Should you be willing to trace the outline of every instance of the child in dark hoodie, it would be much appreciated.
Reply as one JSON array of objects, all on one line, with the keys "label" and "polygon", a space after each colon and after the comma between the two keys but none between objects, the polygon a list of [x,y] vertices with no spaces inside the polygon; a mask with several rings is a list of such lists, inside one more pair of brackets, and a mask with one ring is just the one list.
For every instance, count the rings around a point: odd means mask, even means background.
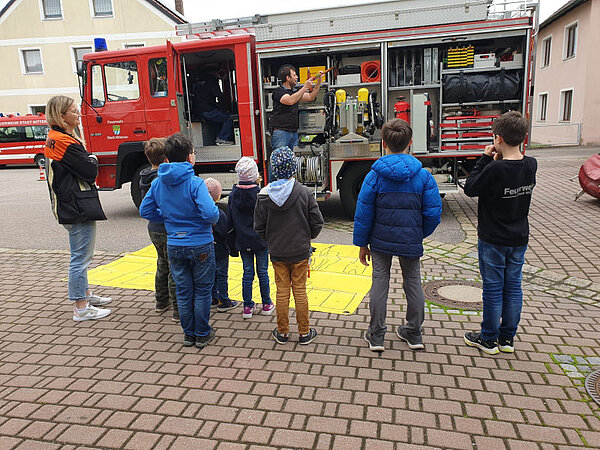
[{"label": "child in dark hoodie", "polygon": [[271,315],[274,309],[270,294],[270,289],[268,271],[268,251],[266,242],[254,231],[253,223],[254,219],[254,212],[257,196],[260,189],[258,185],[259,175],[258,168],[255,161],[248,157],[242,157],[237,163],[235,169],[239,179],[238,184],[234,185],[228,199],[228,208],[230,223],[234,230],[235,235],[233,251],[239,251],[243,263],[242,296],[244,304],[243,313],[243,319],[251,318],[255,310],[255,305],[252,299],[252,286],[254,278],[254,267],[256,259],[256,272],[258,276],[262,303],[261,315]]},{"label": "child in dark hoodie", "polygon": [[[172,303],[173,309],[172,320],[178,322],[179,317],[176,299],[175,285],[169,267],[167,251],[167,239],[166,230],[163,222],[156,222],[148,221],[148,231],[151,241],[156,248],[157,256],[157,267],[155,277],[155,311],[161,313],[167,310]],[[152,138],[145,143],[144,150],[151,167],[145,169],[140,172],[140,187],[142,198],[146,195],[153,180],[157,178],[159,166],[165,161],[164,149],[166,140],[165,138]]]},{"label": "child in dark hoodie", "polygon": [[214,246],[211,226],[218,222],[219,212],[203,180],[195,175],[193,168],[195,157],[192,141],[180,132],[166,138],[165,153],[168,163],[161,164],[158,170],[158,177],[151,185],[140,206],[140,215],[148,220],[156,222],[164,221],[167,234],[167,248],[171,272],[175,283],[180,320],[184,333],[183,345],[203,348],[214,338],[215,332],[209,324],[215,269]]},{"label": "child in dark hoodie", "polygon": [[212,302],[211,307],[216,307],[218,312],[225,312],[237,307],[240,303],[229,299],[228,292],[228,274],[230,249],[228,241],[230,228],[228,218],[225,212],[217,203],[220,200],[222,192],[222,186],[220,182],[213,178],[206,178],[205,183],[211,196],[219,209],[219,220],[213,227],[213,233],[215,248],[215,260],[216,264],[215,279],[212,291]]},{"label": "child in dark hoodie", "polygon": [[317,331],[309,326],[309,312],[306,285],[311,247],[311,239],[316,238],[322,229],[323,219],[316,201],[311,191],[293,178],[296,171],[296,165],[293,152],[287,147],[280,147],[273,152],[270,159],[272,174],[277,179],[259,192],[254,218],[255,231],[268,243],[277,287],[276,302],[277,326],[271,334],[277,343],[284,344],[289,341],[289,304],[291,287],[294,297],[300,344],[310,344],[317,336]]},{"label": "child in dark hoodie", "polygon": [[412,128],[402,119],[394,119],[384,124],[381,133],[383,147],[387,154],[376,161],[364,180],[358,198],[354,222],[353,244],[360,247],[359,258],[364,265],[368,265],[368,258],[373,260],[372,285],[370,293],[370,325],[364,336],[372,351],[384,352],[385,324],[392,256],[398,256],[402,272],[404,290],[407,302],[406,323],[397,329],[398,337],[407,342],[410,349],[415,350],[424,348],[421,329],[424,318],[424,298],[420,273],[420,258],[423,254],[423,239],[432,233],[440,222],[441,212],[441,200],[436,182],[430,172],[422,168],[422,163],[408,153],[412,140]]}]

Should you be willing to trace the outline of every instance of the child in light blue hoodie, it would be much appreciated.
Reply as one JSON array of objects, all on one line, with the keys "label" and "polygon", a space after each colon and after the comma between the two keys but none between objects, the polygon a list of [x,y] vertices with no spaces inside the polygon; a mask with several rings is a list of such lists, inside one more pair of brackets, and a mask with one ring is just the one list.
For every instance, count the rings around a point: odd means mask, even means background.
[{"label": "child in light blue hoodie", "polygon": [[212,227],[219,219],[219,212],[203,180],[195,175],[193,168],[195,161],[192,140],[180,133],[176,133],[167,139],[165,147],[165,156],[169,162],[161,164],[158,170],[158,177],[151,185],[140,206],[140,216],[154,222],[164,222],[167,234],[167,248],[170,267],[176,286],[177,301],[181,323],[184,333],[183,345],[203,348],[213,339],[215,332],[209,324],[215,268],[215,260]]}]

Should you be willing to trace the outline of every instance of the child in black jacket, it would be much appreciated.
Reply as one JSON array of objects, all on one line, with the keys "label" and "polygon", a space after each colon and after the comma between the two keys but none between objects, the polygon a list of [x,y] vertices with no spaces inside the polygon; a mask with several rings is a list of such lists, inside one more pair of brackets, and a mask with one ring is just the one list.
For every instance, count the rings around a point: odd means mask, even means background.
[{"label": "child in black jacket", "polygon": [[244,302],[243,319],[251,318],[255,310],[255,305],[252,299],[252,286],[255,272],[254,268],[256,259],[256,272],[258,276],[262,303],[261,315],[271,315],[274,310],[274,306],[270,297],[270,289],[268,271],[268,253],[267,244],[254,230],[253,224],[254,220],[254,211],[259,190],[258,182],[260,178],[256,162],[248,157],[242,157],[238,162],[235,169],[239,178],[239,183],[234,185],[228,200],[229,219],[235,233],[234,251],[239,251],[243,263],[242,296]]},{"label": "child in black jacket", "polygon": [[520,319],[523,300],[522,282],[522,272],[529,235],[528,214],[533,191],[536,181],[537,162],[534,158],[523,155],[520,151],[520,146],[527,134],[528,122],[518,111],[508,111],[493,122],[494,144],[487,147],[466,180],[464,191],[469,197],[478,197],[478,248],[479,264],[483,286],[483,317],[480,332],[467,332],[464,337],[465,344],[478,348],[487,354],[508,353],[514,352],[514,339]]},{"label": "child in black jacket", "polygon": [[224,312],[236,308],[240,303],[236,301],[232,301],[228,295],[228,274],[230,249],[228,241],[230,234],[230,225],[226,214],[222,206],[217,203],[221,199],[222,187],[219,181],[213,178],[206,178],[205,183],[211,196],[219,209],[219,220],[213,227],[213,234],[215,246],[215,260],[216,266],[215,275],[215,279],[212,291],[212,302],[211,307],[216,307],[218,312]]},{"label": "child in black jacket", "polygon": [[[175,285],[170,271],[167,250],[167,236],[164,223],[160,222],[154,222],[148,221],[148,231],[151,241],[155,247],[157,254],[157,267],[155,277],[155,310],[160,313],[164,312],[172,305],[173,309],[172,320],[179,323],[179,316],[176,298],[176,292]],[[164,149],[166,140],[165,138],[152,138],[145,143],[145,153],[151,167],[144,169],[140,172],[140,182],[141,197],[143,198],[148,191],[153,180],[157,178],[159,165],[165,161]]]}]

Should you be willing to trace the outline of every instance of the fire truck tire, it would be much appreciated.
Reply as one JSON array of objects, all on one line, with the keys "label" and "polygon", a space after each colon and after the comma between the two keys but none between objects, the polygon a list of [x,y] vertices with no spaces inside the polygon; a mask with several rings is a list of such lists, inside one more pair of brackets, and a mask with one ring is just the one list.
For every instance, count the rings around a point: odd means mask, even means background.
[{"label": "fire truck tire", "polygon": [[358,195],[364,179],[370,170],[370,164],[355,163],[349,166],[344,172],[338,183],[342,205],[347,215],[353,218],[355,212]]},{"label": "fire truck tire", "polygon": [[34,158],[34,162],[36,166],[41,167],[43,167],[45,164],[45,158],[43,154],[37,154]]},{"label": "fire truck tire", "polygon": [[131,185],[130,189],[131,195],[133,202],[138,209],[141,203],[142,197],[140,187],[140,175],[141,171],[149,167],[149,164],[144,164],[136,169],[132,177]]}]

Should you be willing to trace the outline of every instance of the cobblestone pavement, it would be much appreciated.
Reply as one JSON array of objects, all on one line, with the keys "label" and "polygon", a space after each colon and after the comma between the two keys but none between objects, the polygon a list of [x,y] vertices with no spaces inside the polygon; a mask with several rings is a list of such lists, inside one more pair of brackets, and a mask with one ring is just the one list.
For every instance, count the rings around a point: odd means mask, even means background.
[{"label": "cobblestone pavement", "polygon": [[[532,246],[526,269],[524,307],[515,353],[485,356],[462,342],[464,331],[477,329],[481,317],[474,312],[428,307],[424,326],[426,351],[412,352],[395,335],[395,328],[402,323],[404,300],[397,261],[393,267],[385,353],[378,355],[369,351],[362,337],[368,321],[368,300],[350,317],[311,312],[311,324],[321,333],[313,345],[299,346],[296,333],[285,347],[268,339],[276,318],[257,316],[244,322],[240,314],[216,313],[213,322],[218,337],[203,351],[181,347],[181,328],[166,315],[154,313],[152,292],[99,287],[96,292],[114,297],[111,317],[95,322],[73,323],[65,295],[67,252],[0,249],[0,448],[167,448],[369,448],[546,449],[579,447],[600,448],[600,406],[591,401],[582,385],[583,375],[600,366],[600,289],[596,272],[578,264],[594,240],[581,232],[599,204],[591,202],[571,204],[571,190],[541,173],[571,174],[575,163],[543,164],[534,198],[541,204],[532,209]],[[424,279],[478,280],[473,203],[460,194],[446,197],[467,238],[461,243],[445,243],[429,240],[423,263]],[[97,252],[93,265],[109,263],[119,255]],[[545,200],[541,194],[558,192],[554,198]]]}]

